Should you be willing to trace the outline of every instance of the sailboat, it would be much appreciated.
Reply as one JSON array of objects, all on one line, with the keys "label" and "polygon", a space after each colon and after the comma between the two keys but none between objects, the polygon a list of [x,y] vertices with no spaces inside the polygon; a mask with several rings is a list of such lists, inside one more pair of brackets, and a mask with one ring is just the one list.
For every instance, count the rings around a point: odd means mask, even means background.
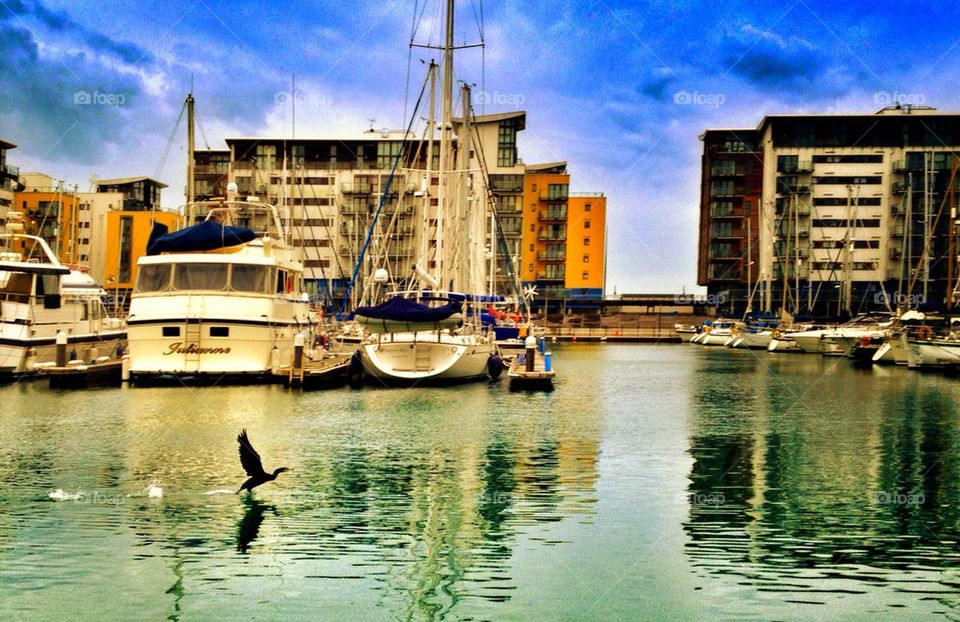
[{"label": "sailboat", "polygon": [[[433,248],[432,262],[422,251],[410,280],[418,287],[391,292],[381,304],[356,308],[354,318],[366,328],[366,335],[354,357],[366,375],[388,385],[409,385],[425,383],[455,383],[497,377],[502,370],[494,334],[484,321],[484,309],[499,298],[478,291],[485,287],[484,243],[487,201],[476,201],[475,192],[484,189],[471,187],[467,166],[471,143],[470,86],[462,87],[464,111],[458,134],[459,149],[454,159],[453,138],[453,64],[454,1],[448,0],[446,7],[445,41],[443,51],[439,170],[431,172],[432,158],[428,157],[425,179],[437,176],[435,244],[420,246]],[[375,281],[385,285],[391,279],[386,270],[379,269],[374,276]],[[434,122],[431,114],[429,131],[432,144]],[[431,210],[431,201],[424,200],[421,209]],[[429,194],[429,183],[424,183],[421,194]]]}]

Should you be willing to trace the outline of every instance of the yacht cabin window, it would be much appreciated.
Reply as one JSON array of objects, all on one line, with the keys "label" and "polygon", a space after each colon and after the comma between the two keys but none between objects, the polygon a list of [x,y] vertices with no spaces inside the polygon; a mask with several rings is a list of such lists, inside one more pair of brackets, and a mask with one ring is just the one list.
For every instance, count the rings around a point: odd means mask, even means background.
[{"label": "yacht cabin window", "polygon": [[174,274],[173,288],[177,290],[196,290],[208,291],[225,290],[227,286],[227,264],[214,264],[185,263],[175,265]]}]

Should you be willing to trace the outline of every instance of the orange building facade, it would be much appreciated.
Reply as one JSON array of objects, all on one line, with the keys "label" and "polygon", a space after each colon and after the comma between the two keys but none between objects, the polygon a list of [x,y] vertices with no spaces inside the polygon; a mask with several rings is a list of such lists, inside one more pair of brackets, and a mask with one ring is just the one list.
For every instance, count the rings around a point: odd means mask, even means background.
[{"label": "orange building facade", "polygon": [[606,198],[600,193],[570,194],[569,189],[570,176],[566,171],[565,162],[528,166],[524,179],[523,206],[523,235],[519,274],[525,286],[536,285],[539,292],[550,297],[559,296],[599,298],[603,296],[605,280],[605,219]]}]

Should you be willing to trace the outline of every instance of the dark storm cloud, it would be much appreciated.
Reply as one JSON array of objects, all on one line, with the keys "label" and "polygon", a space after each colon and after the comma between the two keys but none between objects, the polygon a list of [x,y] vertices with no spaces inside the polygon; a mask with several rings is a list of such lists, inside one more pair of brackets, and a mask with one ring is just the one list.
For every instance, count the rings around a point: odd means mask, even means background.
[{"label": "dark storm cloud", "polygon": [[65,12],[51,10],[39,1],[27,3],[17,0],[9,0],[0,9],[0,21],[15,19],[22,26],[32,19],[46,29],[60,36],[71,35],[79,42],[103,54],[113,56],[130,65],[150,65],[156,62],[155,57],[148,51],[130,42],[114,40],[79,24]]},{"label": "dark storm cloud", "polygon": [[96,163],[102,159],[106,144],[122,142],[125,133],[122,119],[129,107],[135,103],[139,90],[136,78],[107,71],[81,53],[45,58],[33,33],[20,25],[19,20],[0,21],[0,57],[17,71],[0,72],[0,90],[4,95],[0,117],[6,138],[20,145],[24,154],[51,161],[78,161]]}]

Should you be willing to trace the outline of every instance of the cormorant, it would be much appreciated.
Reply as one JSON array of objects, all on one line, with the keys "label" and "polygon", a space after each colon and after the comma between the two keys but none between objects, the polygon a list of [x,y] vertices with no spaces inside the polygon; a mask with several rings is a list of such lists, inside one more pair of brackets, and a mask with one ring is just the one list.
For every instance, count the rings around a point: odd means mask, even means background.
[{"label": "cormorant", "polygon": [[241,464],[249,477],[237,492],[238,494],[244,490],[250,490],[264,483],[275,480],[280,473],[292,470],[286,467],[277,468],[272,474],[267,473],[263,468],[260,456],[249,441],[245,428],[237,438],[239,445],[239,453]]}]

